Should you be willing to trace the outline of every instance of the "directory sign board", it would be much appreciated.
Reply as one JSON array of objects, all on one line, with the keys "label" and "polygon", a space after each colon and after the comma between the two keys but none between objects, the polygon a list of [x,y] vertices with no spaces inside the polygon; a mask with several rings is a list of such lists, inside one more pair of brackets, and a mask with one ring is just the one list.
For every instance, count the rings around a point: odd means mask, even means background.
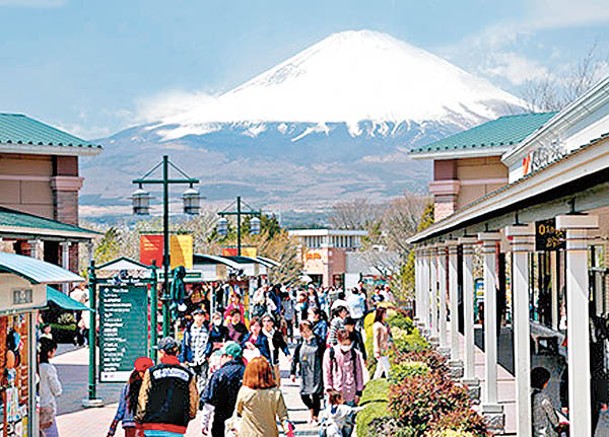
[{"label": "directory sign board", "polygon": [[148,324],[147,309],[147,287],[143,285],[120,284],[122,285],[100,285],[99,308],[99,341],[100,353],[99,378],[100,382],[126,382],[133,368],[135,359],[147,355]]}]

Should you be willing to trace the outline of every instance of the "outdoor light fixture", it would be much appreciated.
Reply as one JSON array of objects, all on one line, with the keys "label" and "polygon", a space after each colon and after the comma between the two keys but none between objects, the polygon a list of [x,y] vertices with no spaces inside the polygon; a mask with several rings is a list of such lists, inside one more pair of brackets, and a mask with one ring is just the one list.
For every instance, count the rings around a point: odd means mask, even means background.
[{"label": "outdoor light fixture", "polygon": [[250,221],[250,234],[254,235],[258,235],[260,232],[261,226],[261,222],[259,218],[257,217],[253,217]]},{"label": "outdoor light fixture", "polygon": [[217,231],[219,235],[223,236],[227,236],[228,234],[228,220],[222,217],[218,220],[217,225]]},{"label": "outdoor light fixture", "polygon": [[184,192],[182,196],[183,202],[183,209],[185,214],[194,215],[198,215],[200,210],[200,195],[198,191],[191,186]]},{"label": "outdoor light fixture", "polygon": [[140,186],[137,190],[133,192],[132,196],[133,208],[133,213],[136,215],[150,215],[150,201],[151,197],[149,192],[143,189],[140,184]]}]

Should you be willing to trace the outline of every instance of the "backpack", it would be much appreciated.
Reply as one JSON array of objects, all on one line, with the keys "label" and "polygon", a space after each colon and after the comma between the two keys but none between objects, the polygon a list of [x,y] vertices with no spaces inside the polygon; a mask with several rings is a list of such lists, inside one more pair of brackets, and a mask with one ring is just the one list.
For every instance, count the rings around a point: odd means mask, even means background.
[{"label": "backpack", "polygon": [[[357,355],[355,350],[352,345],[351,352],[351,357],[353,362],[354,376],[354,380],[357,381],[357,364],[356,366]],[[336,356],[335,355],[336,353],[334,347],[330,347],[330,351],[329,351],[331,363],[331,370],[333,371],[334,367],[337,366]]]}]

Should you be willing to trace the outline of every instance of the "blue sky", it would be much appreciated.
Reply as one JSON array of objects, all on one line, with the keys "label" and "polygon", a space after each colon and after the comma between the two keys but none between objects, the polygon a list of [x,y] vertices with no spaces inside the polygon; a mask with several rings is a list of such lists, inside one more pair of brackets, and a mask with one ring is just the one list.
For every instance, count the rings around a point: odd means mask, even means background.
[{"label": "blue sky", "polygon": [[443,57],[471,72],[485,77],[508,91],[519,93],[526,79],[569,70],[596,42],[600,56],[609,53],[609,10],[605,0],[462,0],[458,1],[356,0],[174,0],[170,1],[144,0],[0,0],[0,91],[2,112],[21,112],[62,127],[86,138],[104,136],[143,121],[149,105],[175,93],[218,93],[228,90],[333,33],[353,29],[369,29],[385,32]]}]

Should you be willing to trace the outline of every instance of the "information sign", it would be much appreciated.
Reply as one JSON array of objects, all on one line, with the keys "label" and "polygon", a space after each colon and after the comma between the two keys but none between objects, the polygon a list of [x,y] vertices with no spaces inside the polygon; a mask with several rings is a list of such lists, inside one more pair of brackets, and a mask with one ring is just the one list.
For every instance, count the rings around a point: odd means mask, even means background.
[{"label": "information sign", "polygon": [[565,249],[566,245],[565,234],[564,230],[556,229],[556,223],[554,218],[537,222],[535,224],[535,247],[536,251],[552,251],[561,249]]},{"label": "information sign", "polygon": [[143,285],[126,285],[101,285],[100,290],[99,308],[100,344],[100,382],[127,382],[136,358],[147,355],[148,322],[147,313],[147,287]]}]

